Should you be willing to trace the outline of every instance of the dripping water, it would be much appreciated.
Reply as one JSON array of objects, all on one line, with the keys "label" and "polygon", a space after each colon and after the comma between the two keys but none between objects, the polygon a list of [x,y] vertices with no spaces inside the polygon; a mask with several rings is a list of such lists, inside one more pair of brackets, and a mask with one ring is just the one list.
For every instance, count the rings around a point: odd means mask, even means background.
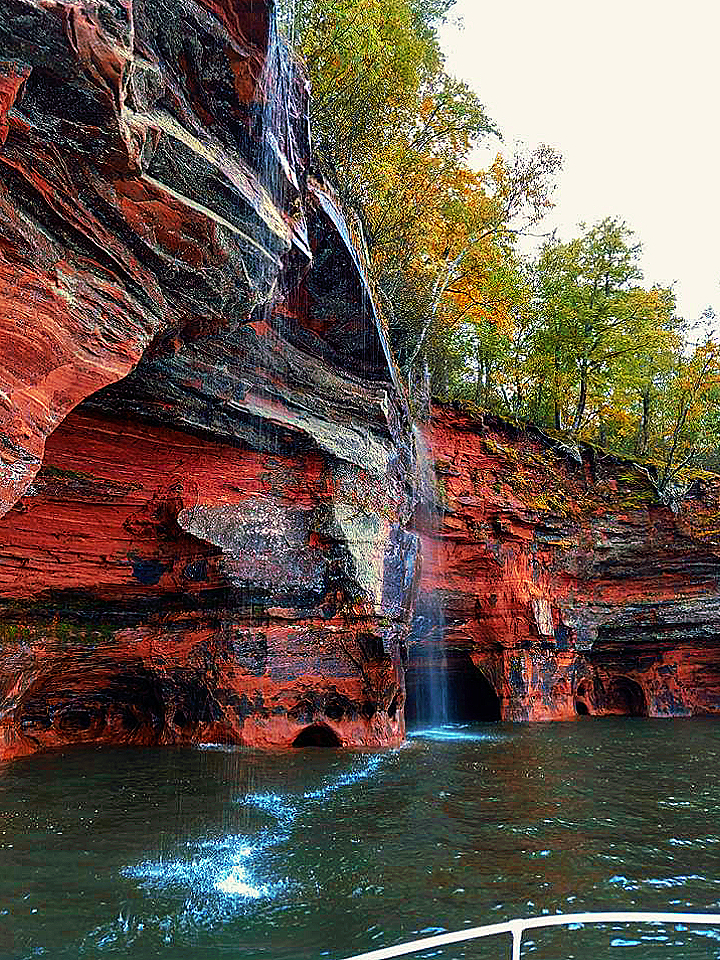
[{"label": "dripping water", "polygon": [[[259,111],[256,138],[259,153],[257,166],[260,180],[281,218],[300,194],[300,189],[295,171],[297,167],[297,150],[294,142],[292,113],[296,99],[295,76],[292,53],[296,12],[296,0],[277,0],[270,19],[268,41],[264,65],[258,84]],[[253,319],[264,321],[266,328],[263,334],[261,382],[256,383],[259,392],[274,401],[272,381],[285,379],[283,367],[288,338],[287,321],[276,307],[286,294],[282,288],[283,270],[275,262],[266,259],[261,266],[262,279],[260,289],[269,292],[263,302],[257,302]],[[258,450],[275,456],[280,452],[281,444],[278,427],[261,415],[258,425]],[[283,257],[283,252],[278,250],[277,255]]]},{"label": "dripping water", "polygon": [[[446,640],[443,596],[438,588],[440,565],[440,531],[442,519],[442,509],[432,457],[419,427],[413,426],[415,443],[420,504],[417,527],[422,544],[422,575],[416,602],[409,643],[407,722],[410,728],[431,728],[446,725],[450,720]],[[423,584],[428,584],[429,589],[423,589]]]}]

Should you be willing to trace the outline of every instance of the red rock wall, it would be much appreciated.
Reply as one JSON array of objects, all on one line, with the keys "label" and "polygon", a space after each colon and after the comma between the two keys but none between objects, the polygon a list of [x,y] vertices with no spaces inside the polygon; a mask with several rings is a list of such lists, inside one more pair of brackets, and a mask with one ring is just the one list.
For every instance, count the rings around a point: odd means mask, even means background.
[{"label": "red rock wall", "polygon": [[[88,0],[5,0],[0,15],[0,317],[0,514],[17,500],[41,465],[45,438],[84,397],[130,373],[156,335],[194,322],[226,322],[229,303],[238,317],[266,301],[289,255],[308,256],[306,226],[299,195],[307,151],[306,129],[289,114],[301,116],[305,92],[301,77],[265,70],[279,58],[271,53],[268,2],[206,3],[207,15],[182,0],[111,0],[101,6]],[[280,95],[286,105],[282,117],[274,107]]]},{"label": "red rock wall", "polygon": [[270,0],[111,0],[100,7],[90,0],[8,0],[0,10],[0,532],[0,758],[76,742],[182,743],[218,741],[267,746],[312,741],[381,745],[404,738],[402,655],[413,591],[417,538],[407,529],[415,495],[413,437],[382,327],[372,308],[370,289],[344,217],[324,189],[308,182],[307,87],[274,31]]},{"label": "red rock wall", "polygon": [[[346,489],[318,451],[265,455],[140,421],[79,412],[71,414],[47,441],[44,464],[30,492],[3,518],[0,554],[0,689],[4,695],[0,742],[5,757],[75,741],[148,743],[231,742],[257,745],[289,745],[308,725],[320,723],[341,742],[379,745],[402,740],[403,679],[398,641],[407,615],[407,591],[393,598],[390,585],[373,598],[349,544],[351,529],[342,530],[343,513],[370,514],[355,495],[362,478],[355,476]],[[405,558],[401,549],[395,561],[401,569]]]},{"label": "red rock wall", "polygon": [[[513,720],[543,720],[618,713],[678,716],[711,714],[720,711],[720,482],[709,476],[694,483],[677,514],[659,503],[646,471],[630,462],[597,453],[587,446],[574,450],[533,430],[522,431],[496,420],[469,416],[456,407],[438,408],[425,434],[436,465],[441,510],[436,548],[426,551],[421,596],[437,594],[446,610],[447,655],[452,676],[454,658],[468,655],[500,697],[502,717]],[[415,650],[434,649],[415,628]]]}]

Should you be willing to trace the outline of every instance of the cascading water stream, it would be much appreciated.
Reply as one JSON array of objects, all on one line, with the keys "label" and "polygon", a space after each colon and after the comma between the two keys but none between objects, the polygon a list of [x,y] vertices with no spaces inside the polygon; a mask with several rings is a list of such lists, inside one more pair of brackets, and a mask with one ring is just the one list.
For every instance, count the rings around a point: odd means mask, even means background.
[{"label": "cascading water stream", "polygon": [[[420,428],[414,425],[414,432],[420,499],[417,527],[422,543],[422,571],[420,589],[417,597],[409,644],[408,685],[408,700],[406,708],[406,720],[410,728],[429,728],[443,726],[451,720],[449,698],[444,606],[443,597],[435,586],[439,581],[439,538],[442,515],[442,505],[438,496],[437,482],[431,455]],[[423,583],[433,583],[433,589],[423,591]]]},{"label": "cascading water stream", "polygon": [[[271,5],[267,46],[262,72],[257,80],[254,137],[256,156],[255,164],[271,218],[284,218],[294,231],[293,242],[307,243],[301,220],[291,224],[286,213],[298,202],[302,191],[295,172],[303,166],[298,161],[299,150],[295,140],[293,112],[302,108],[298,101],[297,72],[292,53],[296,15],[296,0],[277,0]],[[263,326],[258,331],[261,344],[256,379],[247,384],[249,391],[257,396],[260,409],[267,404],[268,414],[259,413],[256,423],[256,448],[271,457],[284,453],[279,426],[273,419],[271,410],[283,398],[276,394],[273,384],[283,366],[288,338],[287,321],[276,307],[286,295],[283,284],[287,253],[278,249],[277,254],[282,262],[260,256],[252,270],[263,279],[258,289],[271,291],[267,297],[257,300],[251,319]]]}]

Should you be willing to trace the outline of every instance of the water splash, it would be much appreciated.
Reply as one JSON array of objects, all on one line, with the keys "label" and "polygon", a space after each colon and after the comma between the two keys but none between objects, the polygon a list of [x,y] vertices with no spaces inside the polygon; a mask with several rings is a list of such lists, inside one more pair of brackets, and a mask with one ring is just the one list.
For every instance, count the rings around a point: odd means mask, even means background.
[{"label": "water splash", "polygon": [[444,726],[416,729],[408,734],[409,738],[442,742],[449,741],[479,741],[503,739],[502,735],[465,729],[456,725],[448,724]]},{"label": "water splash", "polygon": [[185,887],[196,894],[201,894],[205,900],[212,899],[213,892],[237,895],[246,899],[255,899],[272,896],[275,891],[272,885],[260,883],[253,875],[252,862],[267,845],[262,839],[253,843],[243,836],[230,835],[223,837],[188,843],[189,854],[172,860],[158,859],[145,861],[121,871],[123,876],[137,880],[141,889],[146,891],[171,890]]},{"label": "water splash", "polygon": [[[326,802],[339,792],[373,776],[396,752],[363,757],[349,769],[321,783],[316,789],[297,794],[270,792],[245,793],[236,799],[237,805],[265,814],[270,822],[251,837],[243,834],[225,834],[189,840],[171,857],[150,858],[122,869],[121,875],[137,884],[137,889],[156,905],[168,900],[166,910],[155,913],[134,912],[128,907],[122,909],[115,919],[89,932],[83,944],[104,950],[125,949],[140,940],[169,944],[191,938],[201,929],[210,930],[255,910],[260,903],[286,894],[295,885],[288,877],[266,876],[274,861],[273,849],[290,840],[296,822],[312,822],[313,818],[303,815],[314,805]],[[180,899],[180,906],[173,909],[171,903]]]},{"label": "water splash", "polygon": [[120,872],[123,877],[136,882],[138,888],[156,908],[157,912],[148,912],[125,906],[113,920],[90,931],[81,943],[80,954],[89,946],[104,950],[124,950],[141,941],[146,949],[150,943],[170,944],[191,938],[200,930],[210,931],[243,915],[258,902],[276,897],[286,884],[286,880],[262,881],[258,876],[270,837],[249,838],[235,834],[190,841],[172,858],[157,857],[126,867]]}]

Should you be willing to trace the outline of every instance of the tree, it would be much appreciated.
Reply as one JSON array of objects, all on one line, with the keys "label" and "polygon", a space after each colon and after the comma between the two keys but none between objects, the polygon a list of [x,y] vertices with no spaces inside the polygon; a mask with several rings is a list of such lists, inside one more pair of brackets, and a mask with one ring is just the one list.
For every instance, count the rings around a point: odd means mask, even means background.
[{"label": "tree", "polygon": [[618,381],[630,377],[629,369],[652,358],[672,334],[678,323],[674,315],[674,297],[668,288],[653,287],[650,291],[638,285],[642,278],[639,262],[641,247],[625,224],[617,218],[608,218],[587,229],[580,238],[563,243],[553,239],[544,246],[536,266],[536,309],[540,319],[536,341],[537,351],[546,355],[552,374],[555,427],[567,426],[573,434],[598,427],[602,410],[610,408],[613,391]]},{"label": "tree", "polygon": [[[453,152],[463,155],[475,139],[495,129],[476,95],[466,85],[446,75],[436,30],[452,3],[443,0],[299,0],[296,16],[296,33],[299,49],[306,61],[312,85],[311,118],[316,160],[323,175],[330,179],[343,201],[363,208],[374,198],[378,183],[378,167],[386,166],[390,156],[404,166],[401,154],[409,150],[432,156],[448,156]],[[366,240],[372,246],[372,230]]]},{"label": "tree", "polygon": [[658,488],[662,494],[669,490],[687,467],[696,465],[702,456],[714,450],[720,440],[720,347],[712,331],[713,316],[711,310],[704,315],[705,322],[699,339],[684,352],[678,355],[661,398],[660,428],[652,446],[652,452],[660,465],[658,472]]},{"label": "tree", "polygon": [[445,397],[464,355],[453,332],[461,323],[487,323],[490,316],[503,317],[513,311],[517,295],[514,243],[517,233],[540,218],[549,204],[552,179],[559,166],[559,156],[547,146],[504,162],[499,156],[488,171],[474,172],[466,162],[471,148],[481,137],[498,133],[477,96],[469,87],[446,73],[436,31],[452,3],[448,0],[299,0],[296,33],[312,79],[312,125],[319,172],[331,182],[345,205],[354,208],[361,225],[381,306],[410,388],[429,371],[434,391]]},{"label": "tree", "polygon": [[[427,354],[428,335],[437,325],[436,335],[429,340],[436,342],[443,329],[447,334],[459,326],[466,331],[490,323],[504,330],[512,324],[525,295],[524,275],[515,248],[517,236],[539,220],[550,205],[554,176],[560,164],[560,156],[549,147],[543,146],[528,154],[516,154],[509,163],[498,156],[488,171],[474,172],[461,165],[446,176],[433,217],[426,219],[422,249],[419,259],[431,290],[430,300],[405,358],[409,380],[420,359]],[[446,396],[450,376],[447,370],[444,376],[434,378],[433,385],[439,395]],[[472,344],[468,343],[468,360],[472,365]],[[478,343],[476,333],[469,340]],[[464,363],[461,352],[457,358]]]}]

